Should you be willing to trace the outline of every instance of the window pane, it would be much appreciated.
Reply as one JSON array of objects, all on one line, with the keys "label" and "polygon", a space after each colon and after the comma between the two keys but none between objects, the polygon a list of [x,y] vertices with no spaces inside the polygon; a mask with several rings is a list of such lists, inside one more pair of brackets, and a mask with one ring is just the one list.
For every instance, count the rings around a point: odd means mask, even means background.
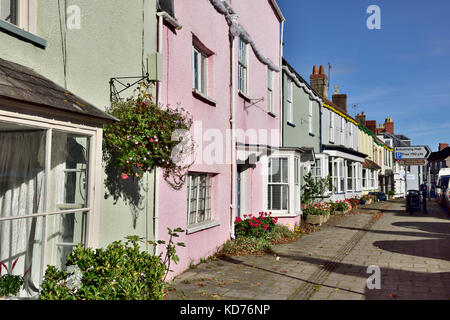
[{"label": "window pane", "polygon": [[52,140],[51,171],[51,191],[50,195],[51,201],[50,211],[55,211],[82,208],[87,206],[88,171],[89,149],[89,137],[77,135],[57,131],[53,131]]},{"label": "window pane", "polygon": [[[20,219],[9,221],[0,221],[0,262],[4,263],[8,268],[15,275],[25,276],[24,281],[24,289],[21,291],[20,296],[31,296],[37,294],[40,283],[42,268],[42,242],[44,222],[43,217],[35,217],[37,218]],[[12,266],[17,258],[17,262],[14,268]],[[4,269],[1,275],[5,274]]]},{"label": "window pane", "polygon": [[277,183],[281,182],[281,171],[280,160],[279,158],[269,159],[269,182],[272,182]]},{"label": "window pane", "polygon": [[205,56],[201,55],[200,54],[201,60],[201,92],[207,94],[207,59]]},{"label": "window pane", "polygon": [[0,19],[1,19],[13,24],[17,24],[17,0],[0,0]]},{"label": "window pane", "polygon": [[281,164],[282,178],[282,182],[284,183],[288,183],[288,159],[283,158],[282,160],[281,158]]},{"label": "window pane", "polygon": [[193,56],[193,70],[194,78],[193,76],[194,85],[193,83],[194,88],[198,90],[200,89],[199,86],[200,81],[199,76],[199,70],[200,66],[199,65],[199,61],[198,56],[199,58],[199,53],[195,50],[194,49]]},{"label": "window pane", "polygon": [[83,212],[76,213],[50,216],[47,219],[48,228],[47,249],[48,264],[54,265],[65,270],[66,259],[67,255],[79,244],[84,245],[86,240],[87,213]]},{"label": "window pane", "polygon": [[29,127],[2,122],[0,122],[0,218],[27,215],[34,213],[42,212],[44,208],[45,170],[45,140],[46,136],[45,131]]},{"label": "window pane", "polygon": [[197,222],[201,222],[205,221],[206,197],[206,175],[203,175],[199,177],[199,188],[198,205]]},{"label": "window pane", "polygon": [[271,205],[269,208],[269,210],[281,210],[281,204],[282,200],[281,198],[282,186],[280,185],[270,185],[269,188],[269,195],[270,193],[269,199],[271,199]]},{"label": "window pane", "polygon": [[283,185],[282,187],[281,185],[282,195],[282,210],[287,210],[288,208],[288,187],[287,185]]},{"label": "window pane", "polygon": [[197,176],[191,176],[190,178],[191,182],[190,189],[189,194],[190,192],[190,205],[189,220],[189,224],[193,224],[196,223],[197,202]]}]

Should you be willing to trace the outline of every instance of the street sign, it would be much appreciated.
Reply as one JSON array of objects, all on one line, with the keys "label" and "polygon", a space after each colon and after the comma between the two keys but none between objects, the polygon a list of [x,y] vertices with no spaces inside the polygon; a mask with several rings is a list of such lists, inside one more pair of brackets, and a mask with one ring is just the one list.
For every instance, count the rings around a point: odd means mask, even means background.
[{"label": "street sign", "polygon": [[400,165],[407,166],[423,166],[427,165],[428,161],[425,159],[401,159],[398,161]]},{"label": "street sign", "polygon": [[395,159],[399,160],[402,159],[427,159],[431,153],[431,151],[428,146],[412,146],[410,147],[395,147]]}]

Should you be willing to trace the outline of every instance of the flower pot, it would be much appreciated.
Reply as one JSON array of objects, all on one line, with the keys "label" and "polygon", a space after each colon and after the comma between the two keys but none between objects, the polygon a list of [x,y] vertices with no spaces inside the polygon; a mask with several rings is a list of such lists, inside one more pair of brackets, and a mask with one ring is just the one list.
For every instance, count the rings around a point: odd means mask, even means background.
[{"label": "flower pot", "polygon": [[361,198],[360,203],[361,205],[365,205],[366,204],[366,200],[362,199]]},{"label": "flower pot", "polygon": [[306,222],[310,224],[317,225],[321,225],[326,222],[329,218],[330,215],[329,214],[327,215],[308,215],[306,219]]}]

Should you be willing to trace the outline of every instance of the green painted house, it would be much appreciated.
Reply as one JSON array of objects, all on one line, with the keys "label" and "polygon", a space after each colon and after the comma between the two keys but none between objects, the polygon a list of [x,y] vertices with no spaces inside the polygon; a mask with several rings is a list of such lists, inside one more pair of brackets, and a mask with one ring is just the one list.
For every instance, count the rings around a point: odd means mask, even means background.
[{"label": "green painted house", "polygon": [[304,147],[313,148],[315,153],[321,153],[321,141],[320,114],[322,101],[319,96],[310,86],[295,70],[287,61],[283,59],[283,75],[282,79],[283,83],[282,87],[283,92],[282,141],[284,147]]},{"label": "green painted house", "polygon": [[313,151],[314,156],[307,161],[302,162],[301,166],[298,170],[301,176],[300,181],[302,181],[305,173],[312,170],[313,176],[317,178],[325,177],[325,155],[321,154],[321,117],[322,99],[285,59],[283,59],[282,96],[283,101],[282,108],[282,142],[283,148],[299,148],[308,149]]},{"label": "green painted house", "polygon": [[[129,182],[122,183],[120,178],[106,180],[108,175],[102,167],[102,124],[112,121],[104,111],[110,103],[111,94],[125,89],[119,83],[130,84],[149,73],[150,80],[155,80],[154,67],[159,52],[157,34],[171,17],[157,7],[157,0],[137,0],[132,2],[120,0],[96,1],[86,0],[68,1],[48,0],[0,0],[0,149],[2,156],[1,164],[0,211],[0,261],[11,268],[17,258],[14,273],[21,274],[30,269],[25,282],[26,295],[36,295],[46,264],[63,266],[66,254],[78,243],[93,247],[101,247],[132,234],[149,239],[154,239],[154,217],[153,193],[154,175],[150,174],[143,179],[141,187]],[[122,98],[134,94],[132,88],[122,92]]]}]

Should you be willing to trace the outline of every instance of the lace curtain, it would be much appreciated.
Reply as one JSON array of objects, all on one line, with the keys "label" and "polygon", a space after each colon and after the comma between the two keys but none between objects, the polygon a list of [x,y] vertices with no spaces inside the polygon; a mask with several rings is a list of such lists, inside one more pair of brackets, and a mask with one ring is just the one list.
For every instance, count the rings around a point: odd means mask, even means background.
[{"label": "lace curtain", "polygon": [[[45,131],[26,131],[22,132],[0,133],[0,218],[23,216],[42,212],[44,200],[45,136]],[[14,274],[24,274],[26,270],[30,270],[25,277],[25,287],[27,291],[37,291],[37,284],[40,274],[40,261],[41,254],[40,250],[42,241],[42,218],[29,218],[0,222],[0,260],[11,270],[13,263],[18,257],[18,261],[14,269]]]}]

